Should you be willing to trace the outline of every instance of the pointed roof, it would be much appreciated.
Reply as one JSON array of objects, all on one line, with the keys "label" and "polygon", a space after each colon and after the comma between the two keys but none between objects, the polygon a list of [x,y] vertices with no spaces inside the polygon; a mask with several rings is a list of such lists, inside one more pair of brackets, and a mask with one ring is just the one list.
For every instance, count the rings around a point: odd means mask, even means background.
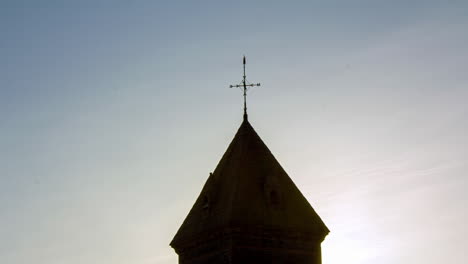
[{"label": "pointed roof", "polygon": [[321,241],[328,234],[329,230],[281,166],[244,116],[244,120],[215,170],[211,173],[194,205],[173,239],[170,245],[176,248],[181,244],[197,238],[204,234],[230,228],[267,228],[273,230],[299,232],[318,237]]}]

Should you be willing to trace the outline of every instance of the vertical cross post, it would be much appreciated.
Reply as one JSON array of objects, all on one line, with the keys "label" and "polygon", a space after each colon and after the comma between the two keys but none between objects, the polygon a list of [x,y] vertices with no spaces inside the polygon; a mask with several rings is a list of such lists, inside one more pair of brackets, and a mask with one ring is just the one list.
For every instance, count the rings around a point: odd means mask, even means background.
[{"label": "vertical cross post", "polygon": [[250,87],[259,86],[260,86],[260,83],[253,84],[247,83],[246,76],[246,59],[244,55],[243,60],[243,79],[241,83],[242,84],[234,85],[230,85],[229,88],[241,88],[243,89],[244,105],[244,117],[243,115],[244,120],[247,120],[247,106],[246,101],[247,91]]}]

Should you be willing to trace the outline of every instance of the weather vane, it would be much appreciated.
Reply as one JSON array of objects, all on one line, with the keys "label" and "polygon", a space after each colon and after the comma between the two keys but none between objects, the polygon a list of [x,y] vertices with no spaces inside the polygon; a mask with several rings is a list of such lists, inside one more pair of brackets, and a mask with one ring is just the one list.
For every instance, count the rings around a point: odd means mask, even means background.
[{"label": "weather vane", "polygon": [[260,83],[254,84],[247,83],[246,78],[245,68],[246,66],[246,59],[244,55],[243,60],[243,79],[241,83],[236,85],[230,85],[229,88],[240,88],[243,90],[244,104],[244,118],[246,121],[247,117],[247,112],[246,99],[247,91],[250,87],[259,86],[260,86]]}]

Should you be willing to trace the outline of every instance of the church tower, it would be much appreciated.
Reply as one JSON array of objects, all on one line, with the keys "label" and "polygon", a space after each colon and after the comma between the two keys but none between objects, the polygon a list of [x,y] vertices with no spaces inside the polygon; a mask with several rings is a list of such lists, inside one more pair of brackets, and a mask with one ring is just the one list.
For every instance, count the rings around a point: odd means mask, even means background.
[{"label": "church tower", "polygon": [[249,123],[244,104],[244,119],[232,141],[214,171],[208,178],[198,198],[170,244],[179,256],[179,264],[213,264],[226,263],[237,264],[262,263],[321,264],[321,243],[330,231],[296,186]]}]

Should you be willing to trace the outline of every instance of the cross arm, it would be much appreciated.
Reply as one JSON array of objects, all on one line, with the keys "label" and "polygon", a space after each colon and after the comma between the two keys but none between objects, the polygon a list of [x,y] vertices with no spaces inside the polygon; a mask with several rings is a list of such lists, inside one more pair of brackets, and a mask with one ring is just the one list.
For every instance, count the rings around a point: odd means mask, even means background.
[{"label": "cross arm", "polygon": [[[244,85],[244,84],[240,84],[236,85],[230,85],[229,88],[240,88],[244,87],[244,86]],[[245,85],[247,88],[248,87],[260,86],[260,83],[256,83],[258,84],[247,84]]]}]

